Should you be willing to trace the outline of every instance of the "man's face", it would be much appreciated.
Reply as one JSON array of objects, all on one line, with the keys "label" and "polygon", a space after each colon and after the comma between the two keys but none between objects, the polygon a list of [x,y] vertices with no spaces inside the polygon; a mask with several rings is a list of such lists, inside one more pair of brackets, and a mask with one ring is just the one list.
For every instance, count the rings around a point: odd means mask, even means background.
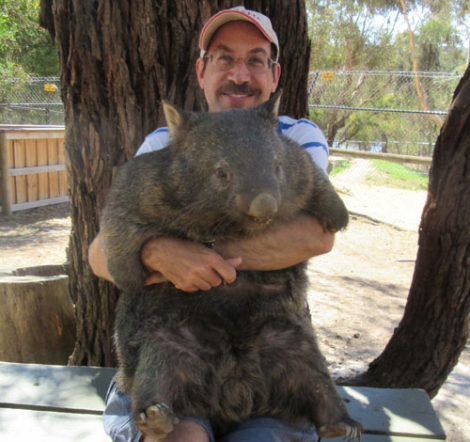
[{"label": "man's face", "polygon": [[231,70],[221,71],[210,61],[206,59],[206,66],[204,70],[204,60],[198,59],[196,66],[197,77],[200,86],[203,90],[210,112],[222,111],[237,108],[247,108],[256,106],[268,100],[270,96],[277,88],[280,74],[280,65],[276,64],[263,73],[252,73],[240,58],[245,59],[258,56],[271,56],[271,44],[252,23],[241,21],[237,21],[224,24],[214,35],[207,51],[208,55],[217,53],[237,61]]}]

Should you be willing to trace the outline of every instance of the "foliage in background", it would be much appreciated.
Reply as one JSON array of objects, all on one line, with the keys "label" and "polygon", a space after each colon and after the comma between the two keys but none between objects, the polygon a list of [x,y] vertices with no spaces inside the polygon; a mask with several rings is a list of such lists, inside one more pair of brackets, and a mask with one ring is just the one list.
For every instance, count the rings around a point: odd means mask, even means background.
[{"label": "foliage in background", "polygon": [[[342,71],[315,71],[311,76],[311,91],[309,97],[310,117],[324,132],[331,147],[359,150],[410,155],[430,156],[441,127],[429,117],[429,111],[423,109],[416,93],[414,72],[340,70]],[[443,119],[449,108],[453,93],[460,79],[459,75],[429,72],[418,72],[420,83],[432,112]]]},{"label": "foliage in background", "polygon": [[[306,0],[312,46],[311,68],[324,70],[353,69],[384,70],[410,70],[412,66],[408,39],[400,1],[386,0],[338,0],[334,1],[318,0]],[[466,0],[453,0],[444,2],[440,0],[406,0],[407,12],[412,23],[420,70],[455,72],[463,73],[467,57],[466,45],[470,30],[470,2]],[[19,70],[33,76],[59,76],[57,49],[44,29],[38,26],[39,0],[0,0],[0,71],[16,77]]]},{"label": "foliage in background", "polygon": [[59,76],[59,64],[57,50],[46,31],[38,25],[39,5],[39,0],[0,0],[0,78],[24,78],[26,74],[33,76]]},{"label": "foliage in background", "polygon": [[[462,75],[466,67],[470,26],[470,2],[466,0],[454,0],[447,2],[435,0],[418,1],[414,0],[364,0],[348,1],[306,0],[312,44],[311,71],[335,70],[335,78],[328,82],[316,81],[310,97],[310,118],[323,129],[331,146],[339,147],[359,148],[350,141],[361,140],[360,149],[430,156],[432,152],[430,141],[435,142],[442,124],[442,117],[432,111],[447,111],[456,85],[456,79],[436,78],[431,82],[422,72],[451,72]],[[395,115],[386,113],[357,110],[361,108],[423,111],[423,114]],[[368,77],[360,71],[396,72],[397,76]],[[417,67],[420,72],[415,75],[406,75]],[[406,19],[411,26],[411,41]],[[403,76],[397,74],[401,71],[405,72]],[[324,104],[331,108],[321,108]],[[414,51],[410,49],[413,41]]]},{"label": "foliage in background", "polygon": [[[400,1],[384,0],[338,0],[334,1],[318,0],[307,0],[310,34],[312,42],[311,69],[345,70],[356,69],[383,70],[410,70],[412,66],[411,55],[404,16]],[[448,72],[459,71],[462,75],[466,64],[467,54],[465,47],[468,43],[470,27],[470,2],[466,0],[453,0],[446,2],[435,0],[418,1],[406,0],[407,14],[411,22],[416,43],[420,70],[436,70]]]}]

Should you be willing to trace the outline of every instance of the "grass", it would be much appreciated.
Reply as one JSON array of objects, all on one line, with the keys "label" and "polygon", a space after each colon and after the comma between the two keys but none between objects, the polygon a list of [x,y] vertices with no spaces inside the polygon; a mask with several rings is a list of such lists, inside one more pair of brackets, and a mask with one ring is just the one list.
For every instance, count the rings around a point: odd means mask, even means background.
[{"label": "grass", "polygon": [[427,190],[428,186],[428,173],[424,171],[401,164],[382,160],[372,160],[372,164],[377,173],[373,173],[367,177],[370,184],[410,190]]},{"label": "grass", "polygon": [[331,171],[329,172],[329,176],[333,176],[344,171],[345,170],[351,167],[351,162],[348,160],[340,160],[332,163],[333,167]]}]

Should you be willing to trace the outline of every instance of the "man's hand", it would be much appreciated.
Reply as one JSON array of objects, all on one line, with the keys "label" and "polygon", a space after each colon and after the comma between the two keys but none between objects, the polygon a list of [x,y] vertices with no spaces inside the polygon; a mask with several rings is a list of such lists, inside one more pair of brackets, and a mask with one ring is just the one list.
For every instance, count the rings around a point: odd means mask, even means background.
[{"label": "man's hand", "polygon": [[142,261],[145,267],[153,272],[146,280],[147,285],[168,281],[172,282],[178,289],[188,292],[194,292],[200,290],[209,290],[224,283],[229,284],[234,282],[236,278],[236,269],[242,262],[241,257],[224,259],[213,250],[201,244],[168,237],[161,237],[147,241],[142,250]]}]

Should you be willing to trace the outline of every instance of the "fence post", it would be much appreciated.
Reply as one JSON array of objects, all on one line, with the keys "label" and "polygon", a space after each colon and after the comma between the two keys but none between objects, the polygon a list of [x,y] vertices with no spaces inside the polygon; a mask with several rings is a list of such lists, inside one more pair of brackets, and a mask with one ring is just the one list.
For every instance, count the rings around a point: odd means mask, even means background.
[{"label": "fence post", "polygon": [[12,215],[11,208],[11,188],[9,172],[8,155],[7,137],[5,131],[0,131],[0,163],[1,187],[1,196],[2,212],[8,216]]}]

